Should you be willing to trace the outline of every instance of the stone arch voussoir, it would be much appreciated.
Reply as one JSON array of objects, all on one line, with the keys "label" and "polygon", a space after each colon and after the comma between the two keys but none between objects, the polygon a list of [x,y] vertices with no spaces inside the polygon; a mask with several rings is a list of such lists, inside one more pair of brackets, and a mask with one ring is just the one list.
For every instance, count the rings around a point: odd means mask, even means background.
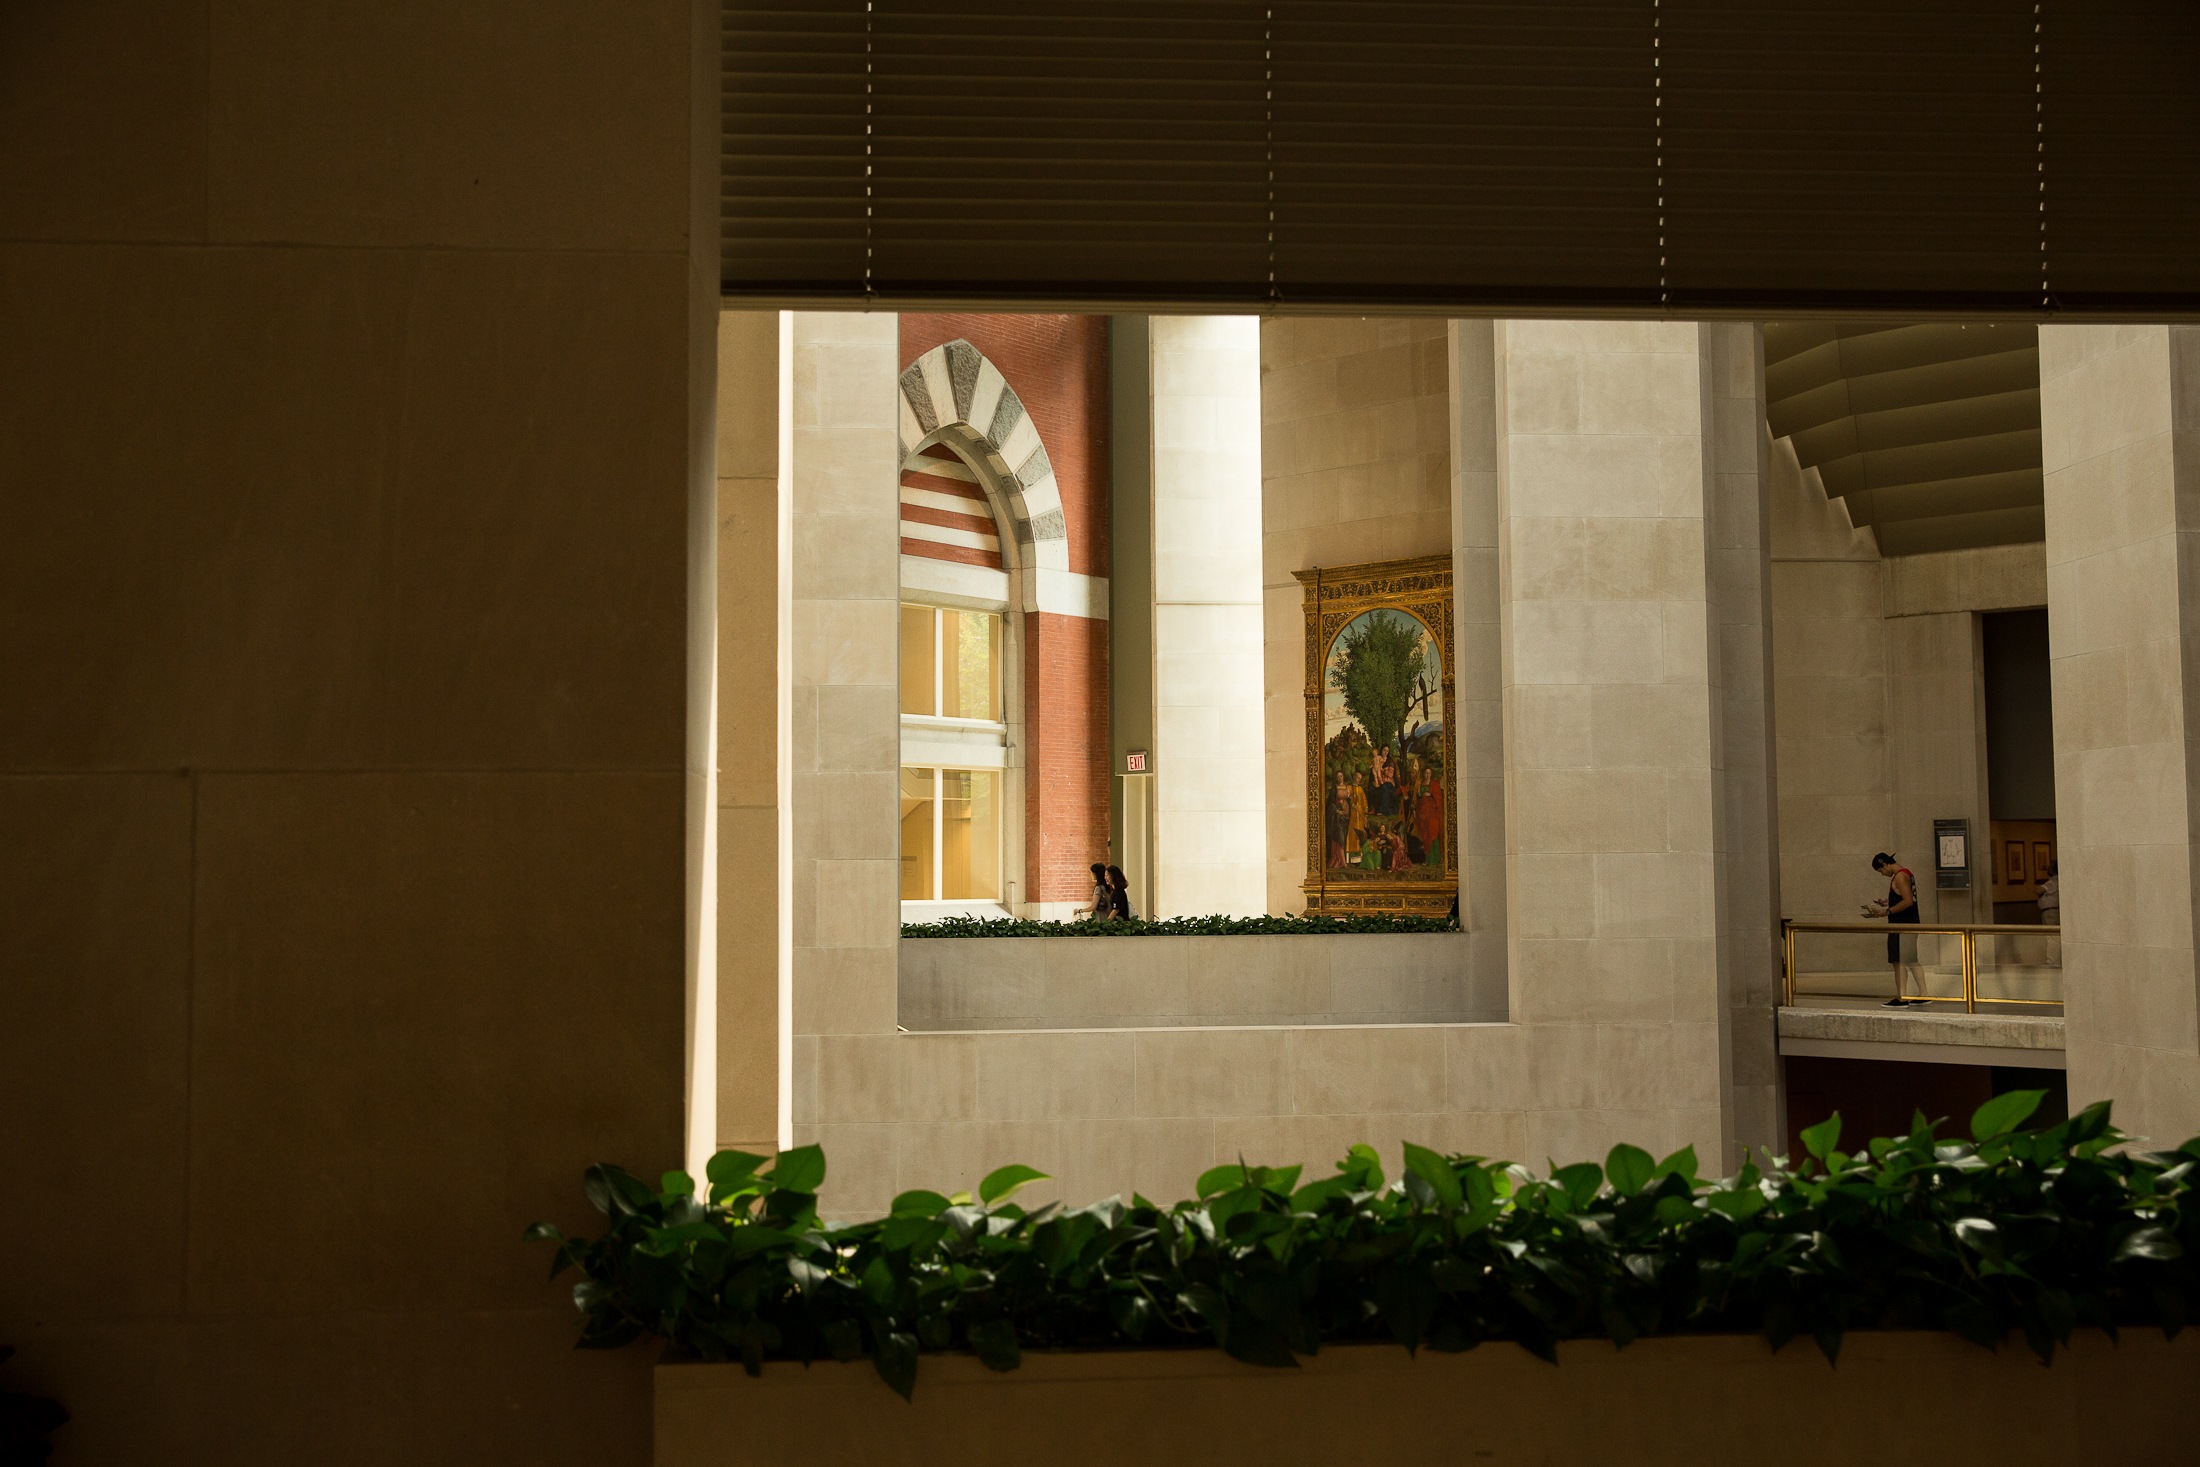
[{"label": "stone arch voussoir", "polygon": [[1036,427],[1017,394],[997,368],[968,341],[958,338],[926,352],[900,375],[898,386],[899,447],[903,463],[928,444],[945,441],[980,464],[1005,502],[1021,564],[1035,569],[1068,569],[1066,522],[1053,469]]}]

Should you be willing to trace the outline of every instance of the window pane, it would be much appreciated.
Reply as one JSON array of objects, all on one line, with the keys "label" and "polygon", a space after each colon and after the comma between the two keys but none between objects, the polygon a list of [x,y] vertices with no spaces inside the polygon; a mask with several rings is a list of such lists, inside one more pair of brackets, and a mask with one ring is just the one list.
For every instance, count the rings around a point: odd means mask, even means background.
[{"label": "window pane", "polygon": [[988,613],[944,611],[944,644],[952,658],[943,690],[947,706],[941,711],[947,716],[1002,721],[1000,689],[1001,618]]},{"label": "window pane", "polygon": [[931,716],[936,713],[934,661],[935,657],[934,608],[904,604],[901,608],[900,642],[901,713]]},{"label": "window pane", "polygon": [[904,767],[901,771],[901,900],[918,901],[934,899],[933,843],[934,771],[927,768]]},{"label": "window pane", "polygon": [[942,777],[942,894],[946,899],[999,900],[1001,896],[1001,774],[997,771],[943,770]]}]

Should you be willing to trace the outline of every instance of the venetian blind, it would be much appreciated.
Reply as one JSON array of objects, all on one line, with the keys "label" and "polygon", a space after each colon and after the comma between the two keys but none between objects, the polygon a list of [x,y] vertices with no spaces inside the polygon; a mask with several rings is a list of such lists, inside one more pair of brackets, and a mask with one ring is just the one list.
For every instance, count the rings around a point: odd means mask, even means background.
[{"label": "venetian blind", "polygon": [[1803,310],[2193,309],[2200,304],[2200,8],[2171,0],[1500,0],[784,0],[727,0],[723,280],[730,296],[823,304],[1043,303],[1290,311],[1365,308],[1775,315]]},{"label": "venetian blind", "polygon": [[2041,150],[2047,294],[2061,308],[2115,312],[2200,312],[2200,5],[2169,0],[2053,0],[2041,16]]},{"label": "venetian blind", "polygon": [[2033,84],[2033,0],[1801,0],[1770,7],[1755,0],[1667,0],[1659,6],[1662,170],[1668,291],[1673,306],[1969,305],[1988,310],[2023,310],[2038,293]]},{"label": "venetian blind", "polygon": [[1653,12],[1649,0],[1547,0],[1531,5],[1492,0],[1371,0],[1349,5],[1288,0],[1273,7],[1276,298],[1282,303],[1339,304],[1397,301],[1649,307],[1656,303]]}]

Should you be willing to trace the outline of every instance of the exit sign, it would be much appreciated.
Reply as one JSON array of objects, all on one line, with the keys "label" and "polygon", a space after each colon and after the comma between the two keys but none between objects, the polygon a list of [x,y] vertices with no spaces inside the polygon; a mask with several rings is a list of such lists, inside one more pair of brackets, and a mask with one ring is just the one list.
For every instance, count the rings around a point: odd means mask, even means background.
[{"label": "exit sign", "polygon": [[1143,773],[1148,771],[1148,753],[1144,750],[1135,750],[1126,752],[1126,773]]}]

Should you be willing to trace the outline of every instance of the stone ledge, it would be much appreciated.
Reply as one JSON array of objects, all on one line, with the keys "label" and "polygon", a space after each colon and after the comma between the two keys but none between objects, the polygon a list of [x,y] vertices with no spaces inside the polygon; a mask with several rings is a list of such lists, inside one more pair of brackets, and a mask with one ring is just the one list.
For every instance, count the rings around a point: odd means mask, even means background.
[{"label": "stone ledge", "polygon": [[2045,1068],[2064,1067],[2064,1019],[2056,1016],[1918,1012],[1913,1010],[1858,1010],[1781,1007],[1777,1019],[1780,1053],[1790,1055],[1981,1064],[2004,1063]]},{"label": "stone ledge", "polygon": [[1502,971],[1495,962],[1502,938],[1458,932],[1346,934],[1242,934],[1222,936],[1026,937],[903,940],[897,952],[899,1025],[916,1032],[1335,1026],[1495,1022],[1506,1018]]}]

